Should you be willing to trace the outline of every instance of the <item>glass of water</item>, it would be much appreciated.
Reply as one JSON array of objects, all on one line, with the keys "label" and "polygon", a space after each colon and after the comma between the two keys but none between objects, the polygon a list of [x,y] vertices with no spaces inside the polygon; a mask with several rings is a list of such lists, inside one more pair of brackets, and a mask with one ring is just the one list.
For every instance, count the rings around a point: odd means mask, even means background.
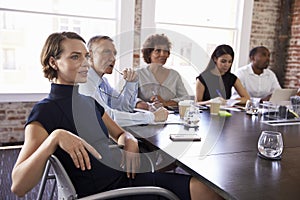
[{"label": "glass of water", "polygon": [[283,142],[282,135],[280,132],[270,131],[262,131],[258,141],[258,147],[259,155],[264,158],[277,160],[280,159],[281,159],[281,155],[283,151]]},{"label": "glass of water", "polygon": [[196,106],[192,105],[188,108],[187,107],[184,117],[184,125],[188,127],[198,127],[198,124],[200,120],[200,113],[199,109]]},{"label": "glass of water", "polygon": [[257,115],[259,111],[259,105],[260,99],[258,98],[252,98],[249,100],[247,100],[245,107],[246,113],[249,114],[253,115]]}]

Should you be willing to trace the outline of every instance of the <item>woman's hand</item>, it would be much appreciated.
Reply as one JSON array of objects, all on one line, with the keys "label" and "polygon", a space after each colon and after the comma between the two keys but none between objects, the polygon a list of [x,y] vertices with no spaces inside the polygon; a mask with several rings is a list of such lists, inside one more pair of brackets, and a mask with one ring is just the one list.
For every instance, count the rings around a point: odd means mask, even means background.
[{"label": "woman's hand", "polygon": [[164,104],[165,100],[159,95],[152,95],[154,96],[150,97],[150,102],[159,103]]},{"label": "woman's hand", "polygon": [[[125,167],[125,169],[127,173],[127,177],[130,178],[134,179],[136,174],[136,170],[140,167],[140,159],[138,143],[136,139],[130,134],[130,136],[129,137],[125,136],[125,142],[122,160],[121,162],[121,166]],[[126,132],[123,134],[127,134]]]},{"label": "woman's hand", "polygon": [[84,140],[76,135],[73,134],[68,131],[60,129],[58,129],[53,132],[53,136],[56,136],[58,139],[58,145],[65,151],[69,154],[73,161],[76,167],[79,168],[84,171],[86,169],[91,169],[91,166],[90,159],[87,152],[88,151],[96,158],[100,159],[102,158],[100,154],[89,144]]},{"label": "woman's hand", "polygon": [[226,105],[227,100],[222,97],[216,97],[214,98],[209,100],[210,104],[212,102],[216,102],[221,104],[222,105]]},{"label": "woman's hand", "polygon": [[124,146],[123,150],[123,156],[121,162],[121,168],[123,165],[127,173],[127,177],[130,178],[135,178],[135,174],[136,170],[140,167],[140,163],[139,150],[138,143],[134,136],[128,132],[127,132],[119,126],[111,119],[107,113],[104,113],[102,117],[103,120],[106,126],[107,127],[111,137],[112,138],[116,141],[118,145],[120,145]]},{"label": "woman's hand", "polygon": [[136,104],[136,108],[142,109],[145,110],[149,110],[149,106],[147,102],[141,101],[140,101]]}]

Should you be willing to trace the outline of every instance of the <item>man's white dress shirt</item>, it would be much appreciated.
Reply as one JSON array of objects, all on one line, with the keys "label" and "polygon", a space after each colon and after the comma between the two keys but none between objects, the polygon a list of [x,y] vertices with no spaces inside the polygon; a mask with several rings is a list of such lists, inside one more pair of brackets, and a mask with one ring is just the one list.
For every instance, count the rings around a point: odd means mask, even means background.
[{"label": "man's white dress shirt", "polygon": [[[252,63],[248,64],[248,65],[238,68],[234,73],[240,80],[242,84],[248,92],[250,96],[251,97],[262,98],[267,96],[273,93],[275,89],[281,88],[281,87],[274,72],[272,70],[268,69],[264,69],[262,74],[258,75],[254,73],[252,67]],[[231,98],[236,98],[238,95],[236,91],[234,89],[233,93],[233,97]]]}]

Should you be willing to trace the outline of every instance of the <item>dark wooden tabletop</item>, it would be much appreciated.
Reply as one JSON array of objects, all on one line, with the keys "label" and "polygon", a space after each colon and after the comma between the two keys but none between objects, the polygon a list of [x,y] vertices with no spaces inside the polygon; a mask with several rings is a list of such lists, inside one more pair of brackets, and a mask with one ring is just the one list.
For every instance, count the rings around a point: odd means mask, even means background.
[{"label": "dark wooden tabletop", "polygon": [[[160,125],[134,126],[126,128],[150,145],[154,145],[168,154],[177,160],[177,164],[194,176],[205,182],[226,199],[300,199],[300,125],[276,126],[271,126],[261,122],[261,117],[248,115],[243,112],[232,112],[232,117],[226,117],[212,116],[206,111],[201,114],[201,120],[197,129],[192,128],[187,129],[182,125]],[[281,161],[273,161],[261,159],[257,155],[257,142],[260,135],[263,130],[270,130],[282,132],[284,144],[284,149]],[[202,140],[199,142],[174,142],[169,138],[170,134],[176,133],[196,133],[200,135]]]}]

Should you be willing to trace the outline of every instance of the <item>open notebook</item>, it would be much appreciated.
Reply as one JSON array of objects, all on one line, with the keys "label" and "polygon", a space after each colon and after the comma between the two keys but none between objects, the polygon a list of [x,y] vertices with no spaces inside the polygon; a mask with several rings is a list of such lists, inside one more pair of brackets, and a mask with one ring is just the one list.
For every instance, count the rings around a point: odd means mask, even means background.
[{"label": "open notebook", "polygon": [[277,103],[281,101],[289,101],[291,96],[294,96],[297,92],[298,89],[288,89],[284,88],[286,89],[276,89],[271,96],[271,97],[269,101],[275,103]]}]

